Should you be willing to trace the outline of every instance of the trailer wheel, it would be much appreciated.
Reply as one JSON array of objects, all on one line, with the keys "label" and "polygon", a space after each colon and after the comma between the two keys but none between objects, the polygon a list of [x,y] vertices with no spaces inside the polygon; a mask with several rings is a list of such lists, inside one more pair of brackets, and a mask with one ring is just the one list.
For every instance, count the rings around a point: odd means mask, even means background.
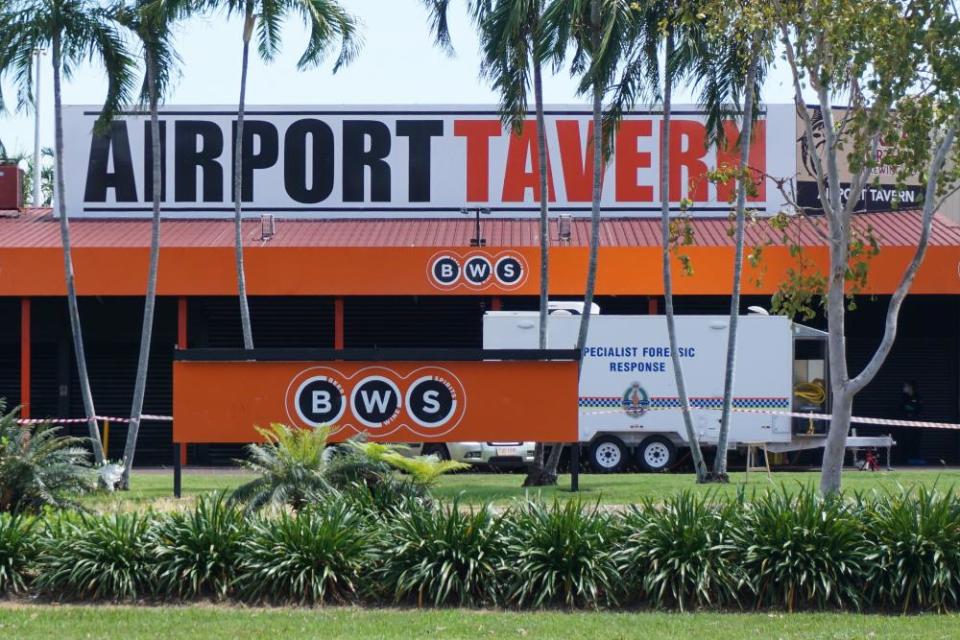
[{"label": "trailer wheel", "polygon": [[613,436],[602,436],[593,440],[589,448],[590,458],[590,464],[594,471],[601,473],[611,473],[621,471],[627,463],[628,453],[626,446],[620,439]]},{"label": "trailer wheel", "polygon": [[669,439],[662,436],[652,436],[645,439],[637,449],[637,458],[640,465],[645,471],[652,472],[661,472],[666,470],[675,463],[676,455],[676,447]]}]

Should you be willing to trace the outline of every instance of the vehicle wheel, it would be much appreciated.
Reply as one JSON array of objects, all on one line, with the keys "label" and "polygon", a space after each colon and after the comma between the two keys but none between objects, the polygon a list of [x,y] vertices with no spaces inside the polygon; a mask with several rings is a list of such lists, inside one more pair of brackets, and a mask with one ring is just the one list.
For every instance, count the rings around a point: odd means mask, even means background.
[{"label": "vehicle wheel", "polygon": [[613,436],[602,436],[593,440],[589,449],[590,464],[594,471],[601,473],[611,473],[620,471],[626,466],[628,455],[626,446],[620,439]]},{"label": "vehicle wheel", "polygon": [[637,449],[637,458],[640,465],[645,471],[652,472],[662,472],[667,470],[674,464],[676,457],[676,447],[668,438],[661,436],[652,436],[645,439]]},{"label": "vehicle wheel", "polygon": [[423,447],[422,455],[427,456],[434,455],[442,461],[449,461],[451,458],[448,450],[445,444],[439,443],[441,444],[430,444]]}]

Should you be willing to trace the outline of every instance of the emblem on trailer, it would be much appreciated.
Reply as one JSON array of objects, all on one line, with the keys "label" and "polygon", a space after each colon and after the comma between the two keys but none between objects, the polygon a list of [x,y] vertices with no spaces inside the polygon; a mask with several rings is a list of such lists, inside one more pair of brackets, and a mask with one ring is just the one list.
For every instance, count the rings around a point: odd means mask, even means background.
[{"label": "emblem on trailer", "polygon": [[638,382],[633,382],[622,395],[621,406],[627,416],[634,418],[644,415],[650,406],[650,402],[648,394]]}]

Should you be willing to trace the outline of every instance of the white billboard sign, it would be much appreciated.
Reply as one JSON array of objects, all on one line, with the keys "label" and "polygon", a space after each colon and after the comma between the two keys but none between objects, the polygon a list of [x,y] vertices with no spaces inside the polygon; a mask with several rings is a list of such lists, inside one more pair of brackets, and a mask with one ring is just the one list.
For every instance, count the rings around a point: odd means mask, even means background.
[{"label": "white billboard sign", "polygon": [[[464,208],[489,207],[494,215],[506,217],[538,216],[539,165],[533,117],[518,135],[502,127],[495,107],[434,106],[248,107],[244,123],[244,161],[242,198],[245,215],[274,214],[281,217],[336,218],[453,217]],[[114,122],[106,135],[94,135],[93,126],[99,112],[93,107],[65,107],[65,197],[70,217],[149,217],[152,195],[149,117],[142,113],[126,114]],[[170,107],[160,111],[164,217],[211,218],[233,216],[233,167],[236,109],[222,106]],[[602,205],[605,216],[649,217],[658,215],[660,199],[658,173],[662,118],[658,112],[637,110],[625,118],[617,133],[615,152],[605,168]],[[685,198],[693,216],[726,216],[733,186],[711,184],[705,173],[719,165],[737,163],[737,123],[727,122],[729,148],[706,148],[705,118],[697,107],[676,107],[671,128],[670,198],[676,209]],[[548,107],[546,119],[551,211],[589,216],[592,172],[591,115],[584,107]],[[794,109],[786,104],[766,107],[753,142],[749,163],[758,175],[781,177],[795,175]],[[749,206],[772,214],[783,206],[773,180],[760,178],[758,191]]]}]

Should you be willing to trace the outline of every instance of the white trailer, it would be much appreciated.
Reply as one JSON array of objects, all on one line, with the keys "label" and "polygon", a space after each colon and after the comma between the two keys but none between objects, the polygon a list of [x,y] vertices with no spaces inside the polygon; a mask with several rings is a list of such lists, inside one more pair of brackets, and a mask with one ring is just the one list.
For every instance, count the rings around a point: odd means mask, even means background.
[{"label": "white trailer", "polygon": [[[611,472],[623,469],[633,457],[645,471],[665,471],[677,461],[678,451],[687,445],[664,316],[592,315],[587,343],[584,350],[579,395],[579,439],[587,447],[589,464],[598,472]],[[734,408],[779,412],[794,411],[820,413],[829,411],[826,357],[826,333],[792,322],[785,317],[756,314],[740,316],[733,395]],[[676,315],[678,351],[683,369],[694,427],[702,445],[717,445],[722,402],[729,317],[725,316]],[[729,446],[766,445],[768,451],[782,452],[823,446],[826,423],[765,413],[734,412],[730,421]],[[537,348],[539,320],[537,312],[492,311],[484,314],[483,339],[485,349]],[[574,349],[581,319],[575,308],[568,305],[551,313],[548,326],[548,348]],[[855,438],[848,444],[852,447],[890,446],[889,438]]]}]

